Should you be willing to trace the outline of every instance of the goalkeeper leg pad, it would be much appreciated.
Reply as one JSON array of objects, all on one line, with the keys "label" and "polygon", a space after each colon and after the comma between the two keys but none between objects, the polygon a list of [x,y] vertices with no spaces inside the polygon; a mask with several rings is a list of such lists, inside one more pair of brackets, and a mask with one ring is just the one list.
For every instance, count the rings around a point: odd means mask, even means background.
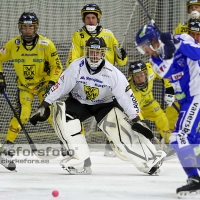
[{"label": "goalkeeper leg pad", "polygon": [[[81,123],[79,119],[75,119],[71,116],[65,113],[65,103],[60,101],[57,101],[53,103],[53,121],[55,129],[55,131],[57,135],[67,150],[67,155],[60,163],[63,168],[68,170],[69,172],[73,171],[72,174],[76,173],[74,171],[80,172],[84,171],[84,168],[89,167],[91,166],[91,162],[89,165],[86,161],[90,160],[90,153],[89,148],[84,135],[80,133],[81,131]],[[83,174],[87,174],[85,173],[80,173]],[[92,170],[87,170],[90,171]]]},{"label": "goalkeeper leg pad", "polygon": [[[113,108],[102,120],[98,125],[101,130],[112,140],[114,144],[118,146],[122,151],[129,161],[133,163],[136,168],[140,171],[151,175],[155,173],[159,168],[162,163],[163,158],[167,155],[166,154],[165,152],[161,150],[157,151],[155,147],[150,141],[150,140],[145,137],[141,134],[133,130],[132,129],[127,116],[121,111],[117,108]],[[154,166],[154,170],[152,170],[153,168]]]}]

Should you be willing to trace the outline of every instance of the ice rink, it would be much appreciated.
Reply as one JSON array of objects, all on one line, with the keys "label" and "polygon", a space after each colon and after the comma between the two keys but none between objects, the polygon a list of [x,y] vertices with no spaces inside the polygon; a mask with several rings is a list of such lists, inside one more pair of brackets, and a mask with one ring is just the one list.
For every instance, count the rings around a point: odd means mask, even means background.
[{"label": "ice rink", "polygon": [[[67,171],[64,170],[60,167],[59,162],[62,158],[62,157],[57,158],[46,163],[41,163],[41,161],[35,157],[20,157],[23,163],[17,163],[17,172],[11,172],[7,170],[2,166],[0,166],[0,200],[54,200],[52,199],[61,200],[110,200],[131,200],[135,199],[140,200],[162,200],[177,199],[175,191],[177,187],[183,186],[186,182],[186,177],[177,159],[177,158],[163,162],[162,169],[160,176],[152,176],[146,175],[138,171],[131,163],[123,161],[118,158],[112,158],[104,157],[102,152],[91,152],[92,170],[94,172],[90,175],[69,175]],[[58,190],[60,194],[58,197],[53,197],[51,193],[54,190]],[[32,164],[28,162],[33,162]]]}]

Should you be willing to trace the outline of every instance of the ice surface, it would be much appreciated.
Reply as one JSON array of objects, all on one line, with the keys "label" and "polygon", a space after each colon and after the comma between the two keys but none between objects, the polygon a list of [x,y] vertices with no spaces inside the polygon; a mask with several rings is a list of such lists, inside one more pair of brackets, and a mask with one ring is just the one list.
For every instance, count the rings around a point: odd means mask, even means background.
[{"label": "ice surface", "polygon": [[[102,152],[91,152],[92,169],[93,173],[90,175],[69,175],[67,171],[64,170],[60,167],[59,162],[62,158],[62,157],[57,158],[46,163],[34,163],[42,161],[34,157],[21,157],[17,159],[27,163],[17,163],[17,172],[11,172],[7,170],[2,166],[0,166],[0,200],[65,200],[122,200],[142,200],[146,199],[151,200],[177,199],[175,191],[177,187],[179,187],[186,183],[186,177],[177,158],[163,162],[160,176],[152,176],[146,175],[136,169],[133,164],[123,161],[118,158],[112,158],[104,157]],[[58,197],[53,197],[51,193],[54,190],[58,190],[60,194]]]}]

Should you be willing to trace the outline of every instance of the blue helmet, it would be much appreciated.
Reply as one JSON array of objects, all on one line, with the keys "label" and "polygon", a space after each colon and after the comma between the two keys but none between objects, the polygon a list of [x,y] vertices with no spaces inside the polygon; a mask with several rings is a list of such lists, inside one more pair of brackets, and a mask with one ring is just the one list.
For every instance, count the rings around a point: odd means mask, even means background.
[{"label": "blue helmet", "polygon": [[148,40],[150,45],[151,43],[151,39],[154,38],[158,41],[160,35],[156,28],[151,24],[147,24],[149,25],[144,25],[138,32],[136,36],[136,41],[137,45],[139,45],[143,43]]},{"label": "blue helmet", "polygon": [[[151,41],[153,38],[157,40],[158,42],[160,35],[158,31],[152,24],[147,24],[149,25],[144,25],[138,32],[136,35],[136,40],[135,38],[136,44],[137,47],[142,45],[145,44],[149,46],[151,46]],[[143,55],[145,53],[143,52],[142,52],[138,49]]]}]

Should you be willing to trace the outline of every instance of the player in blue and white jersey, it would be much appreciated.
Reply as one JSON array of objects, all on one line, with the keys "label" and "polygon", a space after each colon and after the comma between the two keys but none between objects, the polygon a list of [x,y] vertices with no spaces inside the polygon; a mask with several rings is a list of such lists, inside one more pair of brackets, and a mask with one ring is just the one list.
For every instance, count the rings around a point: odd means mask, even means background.
[{"label": "player in blue and white jersey", "polygon": [[200,47],[190,35],[186,34],[177,35],[173,36],[169,33],[162,33],[160,34],[154,26],[149,24],[150,25],[145,25],[140,29],[136,35],[136,42],[137,48],[140,52],[151,56],[150,59],[154,69],[161,77],[169,79],[173,86],[176,98],[180,105],[179,116],[174,130],[170,137],[170,143],[176,152],[182,166],[188,177],[187,184],[177,189],[177,193],[178,197],[189,197],[192,192],[196,193],[196,195],[200,195],[200,178],[198,172],[198,167],[200,170],[200,110],[200,91],[199,87],[200,83],[200,69],[198,61],[200,60]]}]

